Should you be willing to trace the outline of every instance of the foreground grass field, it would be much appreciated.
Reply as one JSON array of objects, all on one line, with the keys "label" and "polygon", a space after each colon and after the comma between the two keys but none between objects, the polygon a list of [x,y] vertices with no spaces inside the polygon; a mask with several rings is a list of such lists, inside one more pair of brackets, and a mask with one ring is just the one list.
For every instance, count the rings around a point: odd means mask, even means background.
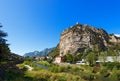
[{"label": "foreground grass field", "polygon": [[[25,61],[24,63],[20,64],[19,63],[16,67],[20,68],[18,69],[20,70],[16,69],[18,71],[12,70],[8,70],[7,73],[7,77],[5,81],[120,81],[120,63],[107,63],[104,65],[95,66],[91,67],[88,65],[84,65],[68,64],[61,64],[59,65],[55,64],[51,64],[45,61],[32,62],[30,61]],[[25,67],[26,64],[34,68],[33,69],[32,71],[27,70],[27,67]],[[37,65],[41,64],[40,65],[40,66]]]}]

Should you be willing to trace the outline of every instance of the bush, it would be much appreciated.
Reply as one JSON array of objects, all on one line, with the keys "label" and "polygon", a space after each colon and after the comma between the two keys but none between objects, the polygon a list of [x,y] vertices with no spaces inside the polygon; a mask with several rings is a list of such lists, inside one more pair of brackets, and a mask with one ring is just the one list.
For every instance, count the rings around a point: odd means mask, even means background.
[{"label": "bush", "polygon": [[50,66],[50,64],[46,61],[39,61],[38,63],[45,66]]},{"label": "bush", "polygon": [[120,79],[120,70],[115,70],[111,73],[110,78],[114,80],[114,81],[117,80],[119,81]]},{"label": "bush", "polygon": [[109,62],[107,63],[106,64],[106,68],[110,70],[111,70],[115,67],[118,69],[116,70],[120,70],[120,63],[118,62]]},{"label": "bush", "polygon": [[62,72],[63,69],[60,67],[56,66],[52,66],[49,70],[52,72],[59,73],[57,72]]}]

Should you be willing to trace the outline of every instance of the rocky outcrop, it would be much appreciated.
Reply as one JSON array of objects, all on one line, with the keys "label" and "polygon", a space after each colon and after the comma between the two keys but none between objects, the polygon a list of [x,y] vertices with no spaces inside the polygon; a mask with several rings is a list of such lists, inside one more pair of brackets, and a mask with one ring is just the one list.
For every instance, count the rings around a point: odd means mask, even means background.
[{"label": "rocky outcrop", "polygon": [[85,51],[85,49],[90,48],[92,48],[97,45],[98,46],[102,49],[103,49],[108,45],[109,37],[108,33],[104,30],[102,29],[91,27],[93,26],[85,25],[86,24],[82,25],[77,23],[77,24],[65,30],[61,33],[59,48],[60,48],[60,55],[63,56],[68,53],[74,54],[75,53],[82,52],[80,51]]},{"label": "rocky outcrop", "polygon": [[115,36],[114,34],[110,34],[109,37],[110,38],[109,41],[110,42],[117,44],[120,44],[120,37]]}]

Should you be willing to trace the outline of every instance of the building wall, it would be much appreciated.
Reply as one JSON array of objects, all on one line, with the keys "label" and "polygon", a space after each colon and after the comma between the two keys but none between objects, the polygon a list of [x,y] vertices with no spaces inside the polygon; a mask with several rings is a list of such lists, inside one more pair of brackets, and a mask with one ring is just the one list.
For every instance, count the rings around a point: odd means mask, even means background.
[{"label": "building wall", "polygon": [[55,58],[55,63],[61,63],[61,57],[59,56]]}]

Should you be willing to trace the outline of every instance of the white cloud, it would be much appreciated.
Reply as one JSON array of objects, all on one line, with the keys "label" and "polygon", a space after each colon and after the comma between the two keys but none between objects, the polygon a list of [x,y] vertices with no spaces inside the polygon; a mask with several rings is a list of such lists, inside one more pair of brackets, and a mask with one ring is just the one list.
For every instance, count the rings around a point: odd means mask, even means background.
[{"label": "white cloud", "polygon": [[120,37],[120,34],[113,34],[117,37]]}]

